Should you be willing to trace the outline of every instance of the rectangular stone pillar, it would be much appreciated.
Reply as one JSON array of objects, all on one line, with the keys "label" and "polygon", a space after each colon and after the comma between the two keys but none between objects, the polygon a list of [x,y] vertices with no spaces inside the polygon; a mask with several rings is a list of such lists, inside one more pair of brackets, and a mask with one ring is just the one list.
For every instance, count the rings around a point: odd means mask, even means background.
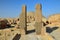
[{"label": "rectangular stone pillar", "polygon": [[35,24],[35,28],[36,34],[41,34],[42,22],[42,6],[39,4],[36,5],[35,17],[35,22],[36,20]]},{"label": "rectangular stone pillar", "polygon": [[24,34],[26,34],[27,28],[27,13],[26,6],[24,4],[22,7],[22,14],[21,12],[20,16],[19,20],[20,18],[20,24],[19,22],[21,32],[19,33]]}]

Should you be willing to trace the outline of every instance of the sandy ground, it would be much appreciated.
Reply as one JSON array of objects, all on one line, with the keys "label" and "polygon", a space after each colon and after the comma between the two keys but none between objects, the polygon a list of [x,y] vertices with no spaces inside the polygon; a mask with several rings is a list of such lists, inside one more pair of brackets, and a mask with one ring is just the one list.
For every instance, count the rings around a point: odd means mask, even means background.
[{"label": "sandy ground", "polygon": [[49,34],[54,37],[52,38],[55,38],[55,40],[60,40],[60,28],[56,29],[58,30],[55,30],[51,33]]}]

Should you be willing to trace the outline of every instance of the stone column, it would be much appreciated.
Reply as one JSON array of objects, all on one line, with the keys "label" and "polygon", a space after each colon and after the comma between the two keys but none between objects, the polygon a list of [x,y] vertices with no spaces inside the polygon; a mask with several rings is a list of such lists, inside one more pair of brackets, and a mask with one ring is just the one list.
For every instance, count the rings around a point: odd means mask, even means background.
[{"label": "stone column", "polygon": [[35,30],[37,35],[41,34],[42,22],[42,8],[41,4],[37,4],[35,10],[36,8],[35,15],[35,22],[36,20],[35,25]]},{"label": "stone column", "polygon": [[24,4],[22,7],[22,14],[21,12],[20,16],[19,20],[20,18],[20,24],[19,22],[21,34],[26,34],[27,28],[27,13],[26,6]]}]

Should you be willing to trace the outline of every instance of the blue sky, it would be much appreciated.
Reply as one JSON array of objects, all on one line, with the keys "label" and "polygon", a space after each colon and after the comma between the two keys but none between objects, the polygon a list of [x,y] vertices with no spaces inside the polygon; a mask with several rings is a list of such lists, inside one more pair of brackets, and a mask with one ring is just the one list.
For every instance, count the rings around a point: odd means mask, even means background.
[{"label": "blue sky", "polygon": [[6,18],[7,17],[13,17],[11,18],[15,17],[18,17],[21,12],[22,5],[25,5],[23,4],[27,5],[27,12],[34,11],[35,11],[35,5],[38,4],[42,4],[42,12],[43,16],[48,17],[48,16],[53,14],[60,13],[60,0],[0,0],[0,17]]}]

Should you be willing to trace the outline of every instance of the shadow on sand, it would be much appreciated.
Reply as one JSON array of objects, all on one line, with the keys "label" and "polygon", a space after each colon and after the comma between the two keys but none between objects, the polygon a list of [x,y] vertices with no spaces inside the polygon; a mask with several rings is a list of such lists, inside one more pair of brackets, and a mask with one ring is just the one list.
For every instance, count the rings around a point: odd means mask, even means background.
[{"label": "shadow on sand", "polygon": [[16,34],[14,38],[12,39],[15,40],[19,40],[21,36],[20,34]]},{"label": "shadow on sand", "polygon": [[29,34],[35,32],[35,28],[34,30],[30,30],[26,32],[28,33],[25,34]]},{"label": "shadow on sand", "polygon": [[[19,40],[21,38],[21,34],[16,34],[14,38],[12,39],[15,40]],[[28,34],[35,32],[35,30],[30,30],[25,33]]]},{"label": "shadow on sand", "polygon": [[59,28],[60,27],[56,27],[50,28],[51,27],[46,27],[46,32],[50,33]]}]

